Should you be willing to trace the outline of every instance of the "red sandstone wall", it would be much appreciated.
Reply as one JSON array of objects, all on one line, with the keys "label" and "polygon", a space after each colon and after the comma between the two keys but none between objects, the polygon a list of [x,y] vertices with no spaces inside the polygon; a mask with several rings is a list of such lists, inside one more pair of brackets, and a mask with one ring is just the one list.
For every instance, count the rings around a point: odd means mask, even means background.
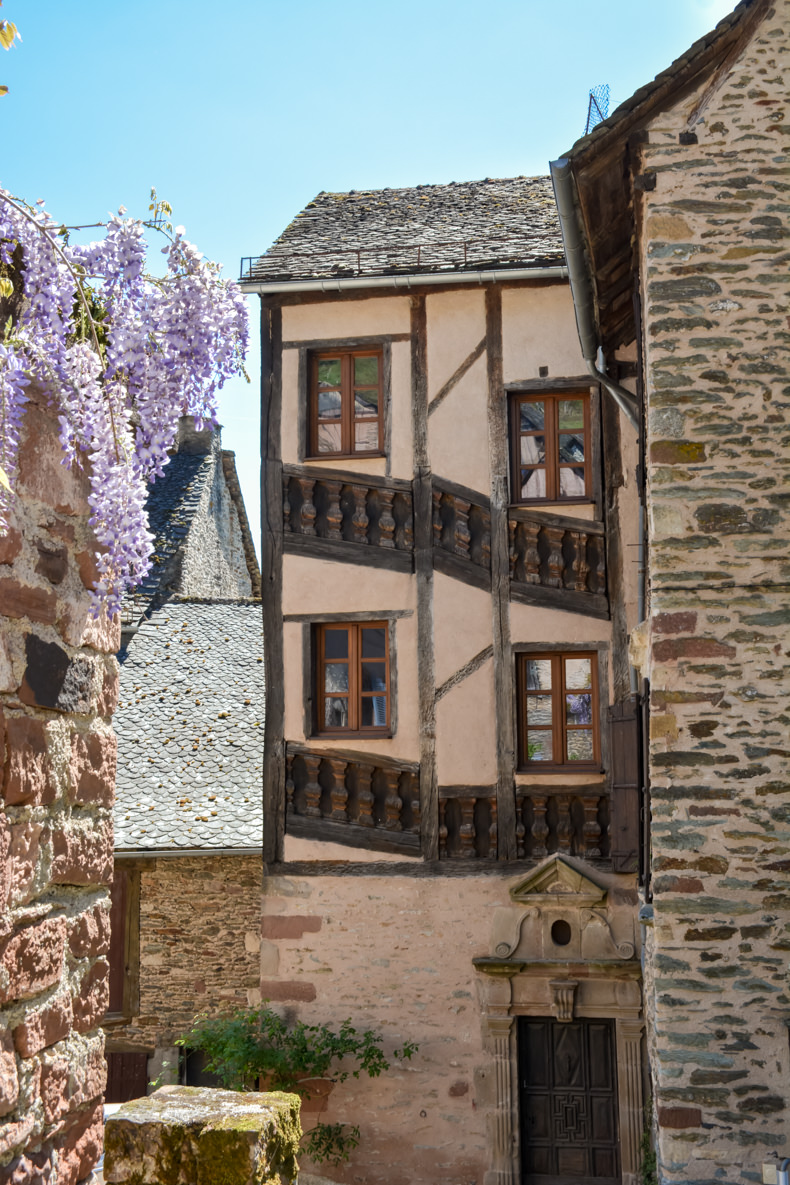
[{"label": "red sandstone wall", "polygon": [[0,763],[3,803],[0,830],[0,1183],[74,1185],[87,1176],[101,1153],[104,1079],[103,1036],[98,1026],[107,1002],[109,899],[106,888],[112,876],[112,817],[116,747],[110,721],[117,700],[116,627],[90,621],[88,587],[93,571],[85,474],[62,467],[56,419],[42,401],[30,404],[21,454],[15,528],[0,539]]}]

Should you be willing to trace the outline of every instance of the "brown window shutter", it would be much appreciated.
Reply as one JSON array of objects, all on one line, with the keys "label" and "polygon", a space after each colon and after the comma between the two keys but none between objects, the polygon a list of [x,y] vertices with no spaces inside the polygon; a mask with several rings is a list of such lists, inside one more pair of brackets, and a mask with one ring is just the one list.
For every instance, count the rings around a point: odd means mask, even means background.
[{"label": "brown window shutter", "polygon": [[609,707],[609,718],[612,770],[611,853],[613,870],[617,872],[637,872],[639,865],[640,823],[640,784],[641,780],[640,741],[641,724],[638,703],[635,697]]}]

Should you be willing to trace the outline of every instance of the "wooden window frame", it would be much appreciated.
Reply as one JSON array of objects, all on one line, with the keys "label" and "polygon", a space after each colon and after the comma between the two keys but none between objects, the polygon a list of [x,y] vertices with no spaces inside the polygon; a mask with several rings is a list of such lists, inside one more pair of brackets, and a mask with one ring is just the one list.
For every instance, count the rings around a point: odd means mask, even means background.
[{"label": "wooden window frame", "polygon": [[[326,737],[353,738],[392,737],[392,671],[390,633],[391,624],[388,620],[372,620],[317,623],[314,628],[315,680],[315,701],[316,708],[315,735]],[[324,637],[331,631],[345,631],[348,636],[348,665],[349,669],[348,712],[349,723],[347,727],[327,726],[324,721],[324,671],[327,661],[324,655]],[[386,700],[386,722],[384,726],[361,725],[362,698],[373,698],[374,693],[362,693],[362,667],[364,660],[362,656],[362,633],[363,629],[385,629],[384,657],[368,660],[379,662],[384,661],[386,673],[386,691],[374,695],[384,695]]]},{"label": "wooden window frame", "polygon": [[[593,467],[594,463],[592,402],[589,389],[578,388],[570,390],[510,391],[509,424],[511,468],[511,505],[540,505],[551,504],[572,505],[586,504],[594,500],[593,487]],[[519,408],[521,403],[543,402],[553,409],[544,426],[546,441],[546,494],[540,497],[524,498],[520,496],[521,438]],[[570,464],[561,465],[559,459],[558,405],[561,401],[581,399],[584,405],[585,483],[585,494],[571,497],[560,495],[560,474],[563,467],[573,468]]]},{"label": "wooden window frame", "polygon": [[[595,649],[574,649],[521,650],[516,656],[516,672],[518,735],[518,772],[536,773],[602,772],[602,727],[601,723],[599,651]],[[591,666],[592,717],[590,730],[593,740],[593,758],[590,762],[573,761],[566,758],[566,738],[568,729],[565,723],[563,708],[565,693],[565,660],[590,658]],[[529,760],[527,756],[527,707],[526,671],[527,661],[548,660],[552,663],[552,728],[552,755],[562,754],[562,760],[542,761]]]},{"label": "wooden window frame", "polygon": [[[311,351],[308,358],[307,427],[307,443],[306,460],[319,460],[385,456],[384,371],[384,351],[381,345],[357,349],[324,349]],[[318,364],[321,360],[338,359],[341,363],[341,418],[341,449],[334,452],[318,451]],[[354,414],[354,360],[362,357],[376,357],[378,361],[378,386],[377,447],[373,449],[355,449],[355,423],[374,423],[372,417],[358,421]]]}]

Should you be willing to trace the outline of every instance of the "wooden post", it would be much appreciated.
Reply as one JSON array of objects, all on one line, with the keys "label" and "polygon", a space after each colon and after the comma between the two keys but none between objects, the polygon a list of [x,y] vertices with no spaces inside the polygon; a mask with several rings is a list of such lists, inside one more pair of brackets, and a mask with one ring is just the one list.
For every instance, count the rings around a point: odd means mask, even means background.
[{"label": "wooden post", "polygon": [[282,315],[279,308],[263,297],[261,305],[261,497],[263,512],[261,550],[264,656],[267,697],[264,734],[263,773],[263,864],[283,861],[285,810],[284,670],[283,649],[282,596],[283,511],[281,445],[282,390],[281,370]]},{"label": "wooden post", "polygon": [[511,861],[515,856],[515,679],[511,650],[509,606],[510,578],[508,525],[508,456],[506,403],[503,380],[501,289],[493,284],[486,289],[486,350],[487,360],[489,453],[491,480],[491,545],[493,664],[496,722],[497,770],[498,859]]},{"label": "wooden post", "polygon": [[438,798],[436,761],[435,684],[433,610],[433,512],[432,479],[429,460],[427,430],[427,323],[425,295],[421,293],[411,296],[411,386],[414,451],[413,505],[414,523],[414,559],[417,590],[418,677],[418,703],[420,727],[420,796],[422,855],[427,860],[436,860],[439,855]]}]

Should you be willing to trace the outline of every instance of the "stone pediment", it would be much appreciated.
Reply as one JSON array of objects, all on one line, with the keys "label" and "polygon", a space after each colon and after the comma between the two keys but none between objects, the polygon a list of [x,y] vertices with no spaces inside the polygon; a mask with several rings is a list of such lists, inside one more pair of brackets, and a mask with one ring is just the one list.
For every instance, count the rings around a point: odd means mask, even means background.
[{"label": "stone pediment", "polygon": [[559,855],[555,855],[537,868],[510,890],[512,901],[524,906],[554,906],[591,907],[603,905],[608,891]]}]

